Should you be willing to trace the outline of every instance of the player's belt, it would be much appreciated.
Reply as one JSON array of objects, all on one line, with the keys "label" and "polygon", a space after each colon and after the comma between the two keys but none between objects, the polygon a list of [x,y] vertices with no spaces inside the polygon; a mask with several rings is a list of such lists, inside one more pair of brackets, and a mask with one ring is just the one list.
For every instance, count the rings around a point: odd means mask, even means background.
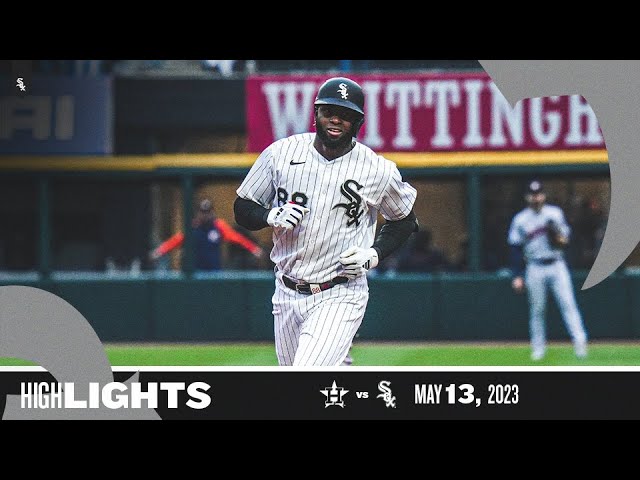
[{"label": "player's belt", "polygon": [[542,258],[538,259],[531,259],[530,262],[540,265],[550,265],[554,263],[560,259],[557,258]]},{"label": "player's belt", "polygon": [[293,279],[284,275],[282,279],[285,285],[289,288],[298,292],[299,293],[307,295],[319,293],[340,284],[348,282],[348,278],[340,276],[335,277],[327,282],[317,284],[304,282],[297,282]]}]

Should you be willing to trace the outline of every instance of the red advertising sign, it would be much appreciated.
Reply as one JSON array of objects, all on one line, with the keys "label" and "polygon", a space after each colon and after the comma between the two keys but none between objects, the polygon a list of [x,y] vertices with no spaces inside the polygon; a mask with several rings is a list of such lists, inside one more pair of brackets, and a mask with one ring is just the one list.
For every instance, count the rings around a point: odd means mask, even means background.
[{"label": "red advertising sign", "polygon": [[[602,149],[605,144],[593,110],[580,95],[527,99],[517,103],[513,109],[486,74],[411,73],[407,74],[348,75],[362,86],[365,96],[365,122],[358,139],[378,152],[425,152]],[[275,140],[292,134],[313,131],[313,102],[318,88],[329,76],[307,75],[278,76],[252,76],[246,82],[248,145],[249,152],[259,152]]]}]

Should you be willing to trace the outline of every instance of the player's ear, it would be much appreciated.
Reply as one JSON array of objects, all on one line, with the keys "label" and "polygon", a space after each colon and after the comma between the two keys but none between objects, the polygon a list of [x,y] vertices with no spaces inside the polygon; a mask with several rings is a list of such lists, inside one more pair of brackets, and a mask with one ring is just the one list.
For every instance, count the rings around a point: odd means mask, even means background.
[{"label": "player's ear", "polygon": [[357,137],[362,126],[363,126],[364,122],[364,116],[357,122],[355,130],[355,136]]}]

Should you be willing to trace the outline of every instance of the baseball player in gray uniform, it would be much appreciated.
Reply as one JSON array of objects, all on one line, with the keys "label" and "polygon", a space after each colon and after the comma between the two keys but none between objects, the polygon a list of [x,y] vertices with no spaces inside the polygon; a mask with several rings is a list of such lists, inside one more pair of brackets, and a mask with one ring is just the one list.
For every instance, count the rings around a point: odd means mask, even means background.
[{"label": "baseball player in gray uniform", "polygon": [[576,301],[569,271],[564,258],[563,248],[568,244],[571,231],[561,207],[545,204],[546,198],[541,181],[535,180],[530,182],[525,197],[529,206],[513,217],[508,234],[508,242],[510,246],[513,277],[512,287],[519,294],[526,288],[529,305],[529,326],[532,360],[537,361],[544,358],[546,351],[545,314],[548,288],[553,293],[568,332],[572,340],[576,356],[581,359],[587,356],[587,335]]},{"label": "baseball player in gray uniform", "polygon": [[[236,222],[250,230],[272,227],[273,248],[270,257],[275,265],[275,291],[272,297],[276,353],[281,366],[337,366],[349,363],[349,350],[364,316],[369,297],[367,272],[402,245],[419,226],[413,208],[416,198],[416,189],[402,179],[395,163],[379,155],[356,139],[364,120],[364,95],[360,86],[349,78],[335,77],[324,82],[319,89],[314,103],[316,132],[297,134],[274,142],[261,153],[238,189],[234,209]],[[376,226],[379,212],[386,221],[376,236]]]}]

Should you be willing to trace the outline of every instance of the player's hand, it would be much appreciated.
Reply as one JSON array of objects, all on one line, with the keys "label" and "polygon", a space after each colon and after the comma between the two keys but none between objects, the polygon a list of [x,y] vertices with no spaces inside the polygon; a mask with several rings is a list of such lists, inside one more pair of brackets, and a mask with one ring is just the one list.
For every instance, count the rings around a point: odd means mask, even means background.
[{"label": "player's hand", "polygon": [[341,254],[338,261],[342,264],[344,270],[341,275],[351,279],[357,278],[366,274],[367,271],[376,267],[379,261],[377,251],[373,248],[364,248],[352,246]]},{"label": "player's hand", "polygon": [[255,255],[253,256],[259,259],[263,256],[264,252],[262,248],[258,247],[252,254]]},{"label": "player's hand", "polygon": [[279,207],[272,208],[269,213],[267,219],[268,224],[274,227],[281,227],[287,230],[295,228],[309,211],[307,207],[293,203],[287,203]]},{"label": "player's hand", "polygon": [[148,256],[151,261],[154,261],[158,259],[162,255],[160,255],[154,250],[149,252]]},{"label": "player's hand", "polygon": [[547,221],[547,231],[549,243],[552,248],[563,248],[567,246],[569,242],[568,237],[562,234],[560,227],[552,220]]},{"label": "player's hand", "polygon": [[519,276],[515,277],[512,281],[512,287],[515,292],[519,294],[523,292],[524,290],[525,283],[523,277]]}]

